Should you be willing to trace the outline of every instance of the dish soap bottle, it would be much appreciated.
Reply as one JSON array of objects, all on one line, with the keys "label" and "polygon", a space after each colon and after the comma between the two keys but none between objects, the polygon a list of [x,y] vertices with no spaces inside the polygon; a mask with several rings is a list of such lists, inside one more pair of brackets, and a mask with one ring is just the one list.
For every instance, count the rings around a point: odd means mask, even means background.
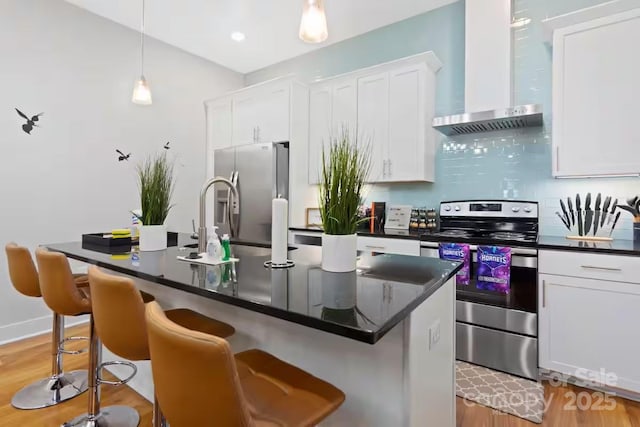
[{"label": "dish soap bottle", "polygon": [[230,238],[228,234],[224,234],[222,238],[223,257],[222,258],[223,261],[229,261],[231,255],[230,242]]},{"label": "dish soap bottle", "polygon": [[222,260],[224,253],[218,236],[216,230],[219,228],[215,226],[211,228],[211,230],[207,244],[207,255],[211,261],[218,262]]}]

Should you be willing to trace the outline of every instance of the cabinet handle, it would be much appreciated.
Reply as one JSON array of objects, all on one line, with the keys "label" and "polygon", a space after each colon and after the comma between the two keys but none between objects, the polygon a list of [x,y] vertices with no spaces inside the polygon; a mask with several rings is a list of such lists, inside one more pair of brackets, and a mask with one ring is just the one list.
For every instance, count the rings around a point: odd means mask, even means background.
[{"label": "cabinet handle", "polygon": [[368,245],[364,246],[369,249],[373,249],[384,250],[386,249],[386,247],[378,246]]},{"label": "cabinet handle", "polygon": [[615,271],[619,272],[623,270],[620,268],[602,267],[587,265],[582,265],[581,268],[587,269],[598,270],[611,271]]},{"label": "cabinet handle", "polygon": [[556,172],[559,172],[559,146],[556,146]]},{"label": "cabinet handle", "polygon": [[386,160],[383,160],[383,178],[386,178]]},{"label": "cabinet handle", "polygon": [[391,160],[388,160],[388,172],[390,178],[392,175],[392,164]]},{"label": "cabinet handle", "polygon": [[546,306],[546,280],[543,280],[542,297],[542,307],[545,308]]},{"label": "cabinet handle", "polygon": [[256,128],[256,142],[259,142],[260,140],[260,130],[259,126],[257,127]]}]

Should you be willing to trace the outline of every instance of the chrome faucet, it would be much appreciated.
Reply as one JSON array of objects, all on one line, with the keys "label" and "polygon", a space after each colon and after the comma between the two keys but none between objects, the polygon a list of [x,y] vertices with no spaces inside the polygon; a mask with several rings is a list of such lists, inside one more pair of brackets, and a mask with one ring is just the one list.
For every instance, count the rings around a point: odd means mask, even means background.
[{"label": "chrome faucet", "polygon": [[200,194],[199,215],[198,244],[198,250],[200,254],[206,251],[207,238],[206,225],[206,195],[210,187],[217,183],[221,183],[227,185],[233,194],[232,205],[232,209],[229,209],[229,222],[231,233],[231,237],[235,237],[236,231],[234,220],[234,215],[239,215],[240,211],[240,201],[239,192],[236,186],[228,179],[221,177],[216,177],[207,181],[203,186]]}]

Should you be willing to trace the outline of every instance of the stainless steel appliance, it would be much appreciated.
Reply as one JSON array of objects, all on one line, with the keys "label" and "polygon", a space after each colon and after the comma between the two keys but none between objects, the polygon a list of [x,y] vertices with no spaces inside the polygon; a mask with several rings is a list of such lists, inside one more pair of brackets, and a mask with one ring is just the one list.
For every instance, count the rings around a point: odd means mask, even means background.
[{"label": "stainless steel appliance", "polygon": [[233,214],[233,194],[228,186],[218,184],[214,185],[214,225],[219,227],[219,235],[226,233],[231,234],[230,222],[235,223],[236,228],[235,239],[256,242],[271,242],[271,225],[272,199],[278,197],[289,198],[289,142],[278,143],[268,143],[252,144],[217,150],[214,153],[214,174],[229,179],[238,190],[241,208],[239,214]]},{"label": "stainless steel appliance", "polygon": [[[440,206],[440,228],[438,232],[424,234],[421,238],[421,256],[439,257],[438,247],[441,242],[469,244],[471,252],[470,281],[469,285],[457,285],[456,298],[456,345],[457,359],[532,379],[538,380],[537,264],[538,202],[520,201],[482,200],[442,202]],[[511,263],[510,292],[507,294],[476,288],[477,250],[479,245],[485,245],[511,248]]]}]

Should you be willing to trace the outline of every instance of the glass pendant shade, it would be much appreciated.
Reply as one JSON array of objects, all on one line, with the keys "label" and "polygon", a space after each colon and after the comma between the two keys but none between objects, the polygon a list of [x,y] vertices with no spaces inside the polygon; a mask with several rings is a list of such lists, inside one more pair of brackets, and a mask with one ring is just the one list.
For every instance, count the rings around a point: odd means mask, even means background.
[{"label": "glass pendant shade", "polygon": [[301,40],[310,43],[319,43],[325,41],[328,36],[327,23],[323,0],[304,0],[304,7],[300,25],[299,36]]},{"label": "glass pendant shade", "polygon": [[150,89],[147,81],[144,76],[140,76],[140,79],[137,80],[134,86],[134,89],[132,97],[132,102],[136,104],[143,105],[152,105],[152,98]]}]

